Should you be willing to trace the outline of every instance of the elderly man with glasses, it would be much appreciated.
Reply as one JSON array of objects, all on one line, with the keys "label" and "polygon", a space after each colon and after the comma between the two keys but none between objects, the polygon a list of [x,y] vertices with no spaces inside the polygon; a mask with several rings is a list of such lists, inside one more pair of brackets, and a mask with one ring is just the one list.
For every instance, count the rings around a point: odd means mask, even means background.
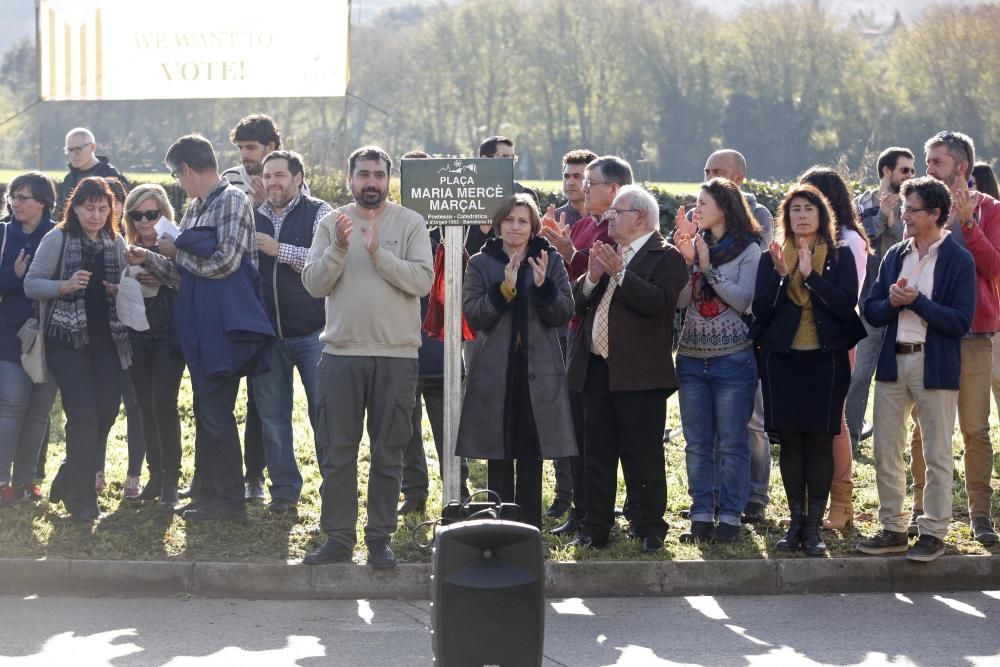
[{"label": "elderly man with glasses", "polygon": [[58,220],[61,216],[61,210],[64,203],[78,183],[85,178],[93,176],[117,178],[128,189],[129,183],[118,169],[110,163],[106,156],[96,154],[98,146],[94,135],[88,128],[78,127],[69,131],[66,136],[64,152],[68,159],[69,170],[59,186],[56,204],[59,214],[52,216]]}]

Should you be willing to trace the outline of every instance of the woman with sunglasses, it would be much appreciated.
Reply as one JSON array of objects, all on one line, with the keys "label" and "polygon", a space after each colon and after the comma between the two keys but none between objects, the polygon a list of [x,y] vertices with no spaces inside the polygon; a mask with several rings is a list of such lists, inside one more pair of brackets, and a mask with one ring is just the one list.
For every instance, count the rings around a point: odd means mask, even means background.
[{"label": "woman with sunglasses", "polygon": [[[143,501],[159,498],[160,506],[171,509],[178,503],[177,488],[181,462],[181,433],[177,404],[179,389],[185,365],[175,328],[176,290],[162,284],[151,274],[140,269],[137,277],[147,293],[154,294],[144,299],[149,329],[141,332],[129,329],[133,353],[133,364],[130,371],[141,414],[146,446],[146,456],[149,469],[149,480],[138,498]],[[132,190],[125,201],[125,233],[129,244],[159,253],[157,224],[162,217],[173,223],[174,211],[165,191],[159,184],[143,184]],[[135,468],[136,475],[141,467],[141,457]]]},{"label": "woman with sunglasses", "polygon": [[[138,402],[129,371],[123,369],[121,378],[122,402],[125,411],[127,427],[128,466],[123,486],[123,498],[127,500],[137,500],[140,494],[140,472],[146,449],[145,440]],[[110,189],[113,196],[112,205],[113,217],[118,230],[123,228],[123,212],[127,194],[125,185],[115,176],[105,176],[104,179]],[[106,464],[106,448],[100,452],[98,470],[95,476],[95,487],[99,496],[107,486],[105,470]]]},{"label": "woman with sunglasses", "polygon": [[59,389],[66,418],[66,457],[51,485],[50,501],[63,503],[73,518],[85,522],[95,521],[100,514],[94,480],[101,450],[106,447],[108,435],[117,417],[121,400],[121,371],[131,365],[131,348],[127,330],[118,317],[116,299],[121,272],[127,266],[124,240],[119,236],[112,212],[112,194],[105,180],[89,176],[78,184],[67,202],[63,222],[44,237],[28,270],[24,285],[26,295],[39,301],[44,329],[47,366]]},{"label": "woman with sunglasses", "polygon": [[0,507],[24,500],[36,501],[42,498],[39,488],[34,484],[36,463],[49,424],[49,414],[57,388],[52,381],[35,385],[23,369],[20,358],[21,348],[18,331],[33,314],[34,304],[24,293],[24,278],[41,240],[56,224],[51,218],[56,196],[53,182],[42,173],[33,171],[18,176],[11,181],[6,198],[10,220],[0,225],[2,244],[0,252]]}]

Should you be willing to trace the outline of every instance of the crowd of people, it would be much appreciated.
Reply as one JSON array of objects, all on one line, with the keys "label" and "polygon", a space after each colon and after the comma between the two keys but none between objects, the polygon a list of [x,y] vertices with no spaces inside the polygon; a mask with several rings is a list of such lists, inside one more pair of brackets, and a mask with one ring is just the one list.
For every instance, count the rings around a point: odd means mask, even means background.
[{"label": "crowd of people", "polygon": [[[856,545],[863,554],[905,553],[910,560],[931,561],[942,553],[953,510],[952,434],[957,416],[962,435],[968,510],[975,540],[998,544],[991,516],[993,458],[989,432],[991,386],[1000,405],[1000,360],[992,341],[1000,326],[1000,194],[990,165],[976,163],[973,139],[959,132],[940,132],[925,142],[926,176],[917,178],[914,151],[891,146],[877,159],[879,186],[854,198],[837,170],[813,166],[785,193],[775,217],[741,186],[748,170],[745,156],[729,148],[709,155],[694,208],[678,212],[668,238],[661,235],[661,208],[623,158],[574,149],[562,159],[564,205],[540,211],[536,194],[520,184],[489,224],[466,229],[464,395],[455,453],[462,458],[461,496],[469,496],[467,459],[486,459],[489,490],[520,507],[522,520],[541,529],[543,516],[566,519],[551,531],[577,549],[603,549],[615,538],[618,467],[624,472],[627,533],[647,554],[663,550],[667,489],[663,442],[667,398],[678,393],[690,504],[681,542],[742,540],[741,524],[765,521],[773,438],[791,519],[776,549],[825,556],[824,529],[844,530],[853,521],[852,470],[874,375],[874,452],[881,529]],[[243,518],[248,500],[263,499],[266,470],[271,513],[295,512],[303,490],[292,424],[296,369],[305,395],[322,482],[320,527],[327,540],[304,559],[311,564],[351,560],[357,541],[359,447],[366,427],[370,451],[364,540],[372,567],[391,568],[396,562],[390,544],[400,514],[426,512],[429,484],[421,430],[423,404],[442,458],[443,348],[438,332],[422,329],[444,241],[419,214],[387,199],[394,161],[381,147],[365,146],[349,155],[347,180],[354,202],[335,209],[309,192],[303,156],[284,148],[272,118],[253,113],[230,133],[241,163],[221,173],[212,143],[197,133],[181,137],[168,148],[164,163],[191,200],[179,222],[164,187],[130,184],[103,156],[91,131],[76,127],[65,136],[70,170],[59,189],[41,172],[22,173],[9,184],[0,263],[0,506],[41,499],[51,408],[58,391],[65,416],[66,453],[47,495],[82,523],[99,520],[108,435],[124,402],[129,426],[125,500],[151,501],[191,522]],[[181,490],[182,454],[178,396],[185,368],[191,376],[195,429],[194,476]],[[497,135],[482,140],[479,157],[517,160],[514,141]],[[556,485],[552,505],[542,508],[543,463],[554,462]],[[247,378],[247,419],[241,444],[235,412],[241,380]],[[908,510],[904,451],[911,418],[912,510]]]}]

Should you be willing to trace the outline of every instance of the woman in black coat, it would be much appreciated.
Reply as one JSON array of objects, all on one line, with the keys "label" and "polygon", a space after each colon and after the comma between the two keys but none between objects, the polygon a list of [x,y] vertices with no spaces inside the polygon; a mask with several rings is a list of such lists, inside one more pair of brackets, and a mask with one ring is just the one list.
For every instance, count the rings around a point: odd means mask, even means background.
[{"label": "woman in black coat", "polygon": [[789,531],[776,545],[779,550],[803,550],[810,556],[824,555],[827,551],[821,537],[821,524],[833,476],[833,438],[840,430],[844,402],[850,379],[849,349],[866,334],[855,309],[857,302],[857,274],[850,248],[837,245],[833,214],[825,197],[812,185],[797,185],[788,192],[781,203],[777,227],[782,233],[783,243],[772,242],[768,252],[762,255],[758,268],[753,309],[755,320],[749,334],[756,342],[767,430],[778,432],[781,445],[779,463],[791,515]]},{"label": "woman in black coat", "polygon": [[524,522],[541,527],[542,460],[569,457],[577,454],[559,333],[569,321],[574,307],[567,273],[559,254],[539,233],[541,220],[535,203],[527,194],[517,194],[498,212],[493,225],[497,237],[486,240],[481,251],[470,259],[464,281],[463,314],[478,335],[467,361],[468,373],[456,449],[457,455],[488,460],[488,487],[499,494],[504,502],[516,502],[521,508]]}]

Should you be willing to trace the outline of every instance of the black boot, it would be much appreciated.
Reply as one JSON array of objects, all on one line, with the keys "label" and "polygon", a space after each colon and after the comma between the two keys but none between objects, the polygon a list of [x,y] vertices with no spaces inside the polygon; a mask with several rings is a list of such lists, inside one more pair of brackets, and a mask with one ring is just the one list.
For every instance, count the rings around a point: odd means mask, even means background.
[{"label": "black boot", "polygon": [[156,499],[160,496],[162,479],[160,471],[156,471],[151,473],[147,483],[137,498],[140,501],[147,501]]},{"label": "black boot", "polygon": [[159,506],[172,511],[175,509],[179,502],[178,491],[178,474],[175,473],[171,474],[163,474],[159,494]]},{"label": "black boot", "polygon": [[809,556],[824,556],[828,554],[821,532],[823,516],[826,508],[826,498],[817,498],[809,497],[808,510],[802,534],[802,548],[804,553]]},{"label": "black boot", "polygon": [[803,530],[805,518],[803,503],[801,500],[789,500],[790,514],[790,523],[787,532],[783,538],[776,543],[775,548],[780,551],[797,551],[801,549],[803,537]]}]

